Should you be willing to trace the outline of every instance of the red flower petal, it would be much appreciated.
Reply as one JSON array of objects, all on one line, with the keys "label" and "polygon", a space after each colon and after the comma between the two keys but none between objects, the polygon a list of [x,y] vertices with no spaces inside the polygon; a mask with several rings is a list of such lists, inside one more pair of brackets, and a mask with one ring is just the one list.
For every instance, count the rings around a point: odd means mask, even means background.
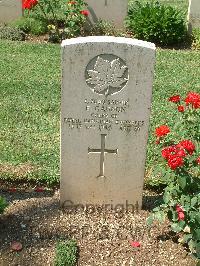
[{"label": "red flower petal", "polygon": [[35,190],[35,192],[44,192],[44,188],[40,187],[36,187]]},{"label": "red flower petal", "polygon": [[161,126],[156,128],[155,133],[157,137],[161,137],[166,135],[170,132],[170,128],[169,127],[165,125],[161,125]]},{"label": "red flower petal", "polygon": [[13,241],[11,244],[11,249],[14,251],[21,251],[23,247],[21,243],[19,242]]},{"label": "red flower petal", "polygon": [[15,188],[9,188],[9,190],[7,191],[12,192],[16,192],[18,190]]},{"label": "red flower petal", "polygon": [[138,248],[142,245],[140,243],[135,241],[131,241],[130,243],[132,247],[137,248]]},{"label": "red flower petal", "polygon": [[171,97],[168,99],[168,100],[175,103],[179,102],[181,98],[180,95],[176,95]]},{"label": "red flower petal", "polygon": [[196,163],[200,165],[200,156],[196,159]]},{"label": "red flower petal", "polygon": [[178,106],[178,111],[180,112],[184,112],[185,110],[184,106],[183,105],[179,105],[181,106]]}]

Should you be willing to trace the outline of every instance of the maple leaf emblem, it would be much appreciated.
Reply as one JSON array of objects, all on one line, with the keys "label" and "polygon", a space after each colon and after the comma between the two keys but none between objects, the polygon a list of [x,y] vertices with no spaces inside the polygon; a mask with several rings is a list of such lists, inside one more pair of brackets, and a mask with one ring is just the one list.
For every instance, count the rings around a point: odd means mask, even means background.
[{"label": "maple leaf emblem", "polygon": [[89,84],[93,86],[93,89],[95,93],[107,95],[112,94],[113,87],[115,92],[121,90],[124,83],[125,84],[128,80],[124,74],[127,69],[126,65],[121,66],[119,58],[115,59],[111,61],[106,60],[98,56],[93,70],[87,70],[89,78],[85,81]]}]

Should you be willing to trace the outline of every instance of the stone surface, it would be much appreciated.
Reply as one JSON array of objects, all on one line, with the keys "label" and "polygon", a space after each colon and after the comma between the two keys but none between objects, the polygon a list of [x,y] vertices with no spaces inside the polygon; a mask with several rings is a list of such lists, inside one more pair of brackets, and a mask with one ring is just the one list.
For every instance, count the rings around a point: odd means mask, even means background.
[{"label": "stone surface", "polygon": [[196,28],[200,28],[200,0],[189,0],[188,17],[188,32],[191,33],[192,31],[192,29]]},{"label": "stone surface", "polygon": [[66,205],[75,204],[113,204],[114,208],[118,204],[123,204],[124,209],[129,204],[141,207],[146,151],[151,101],[153,76],[155,57],[155,48],[154,44],[127,38],[105,37],[89,37],[66,40],[62,42],[62,89],[61,112],[61,203]]},{"label": "stone surface", "polygon": [[22,16],[22,0],[0,0],[0,23],[7,23],[14,20],[20,18],[18,17]]},{"label": "stone surface", "polygon": [[98,21],[98,19],[102,19],[110,22],[115,24],[117,28],[123,28],[124,26],[124,20],[127,15],[128,5],[128,0],[85,0],[88,4],[88,10],[90,11],[90,15],[89,17],[92,23],[94,23]]}]

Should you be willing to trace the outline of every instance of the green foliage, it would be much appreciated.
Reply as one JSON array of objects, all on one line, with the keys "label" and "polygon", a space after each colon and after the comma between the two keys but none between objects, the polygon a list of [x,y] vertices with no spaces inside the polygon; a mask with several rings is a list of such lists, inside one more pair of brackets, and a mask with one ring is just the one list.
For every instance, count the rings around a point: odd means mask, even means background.
[{"label": "green foliage", "polygon": [[64,240],[59,242],[58,241],[56,248],[56,255],[55,259],[54,266],[75,266],[77,261],[78,248],[75,240]]},{"label": "green foliage", "polygon": [[4,198],[0,196],[0,214],[3,213],[4,209],[8,206],[8,204]]},{"label": "green foliage", "polygon": [[[49,42],[58,42],[63,39],[75,37],[81,35],[86,19],[88,15],[88,11],[85,9],[86,5],[85,1],[81,0],[72,1],[68,0],[67,3],[58,0],[54,1],[46,0],[41,0],[43,1],[38,1],[37,5],[32,8],[30,14],[36,21],[40,20],[45,22],[49,31]],[[61,21],[59,19],[58,10],[63,12]],[[39,25],[35,25],[34,32],[39,33],[38,28],[39,30]],[[25,14],[29,16],[29,13]]]},{"label": "green foliage", "polygon": [[[74,37],[81,35],[81,31],[83,31],[83,27],[86,21],[87,16],[87,12],[89,12],[84,8],[86,8],[86,4],[84,0],[76,0],[75,3],[76,4],[70,4],[74,2],[70,0],[68,0],[67,8],[66,9],[64,13],[65,15],[64,27],[62,39]],[[86,13],[86,14],[82,13],[84,10]]]},{"label": "green foliage", "polygon": [[47,25],[45,21],[43,20],[36,19],[31,17],[23,17],[19,19],[11,23],[10,22],[10,27],[11,26],[20,30],[24,32],[25,33],[30,33],[34,35],[41,35],[46,33],[48,29],[47,30]]},{"label": "green foliage", "polygon": [[24,41],[25,39],[25,34],[21,31],[18,29],[6,26],[0,26],[0,39],[5,39],[15,41]]},{"label": "green foliage", "polygon": [[89,25],[88,35],[93,36],[119,36],[121,37],[125,35],[123,32],[118,30],[114,25],[114,24],[108,22],[103,20],[99,20],[98,22],[93,25]]},{"label": "green foliage", "polygon": [[128,13],[127,23],[127,27],[134,33],[134,37],[148,41],[154,42],[163,45],[170,45],[179,43],[185,39],[186,33],[186,29],[184,17],[183,13],[177,9],[171,6],[162,5],[158,2],[150,1],[152,2],[143,3],[136,1],[134,4],[130,5]]},{"label": "green foliage", "polygon": [[[160,178],[166,181],[166,188],[164,189],[163,200],[163,204],[153,210],[153,214],[148,218],[147,222],[150,226],[154,219],[163,222],[167,216],[171,223],[171,229],[175,232],[182,234],[179,240],[182,243],[187,243],[192,253],[193,253],[200,258],[200,252],[199,248],[200,244],[200,175],[200,100],[200,94],[190,92],[184,100],[183,104],[179,99],[176,103],[172,103],[173,105],[177,104],[178,110],[181,105],[184,111],[179,112],[179,119],[175,122],[174,127],[168,135],[163,137],[159,137],[159,144],[157,144],[162,150],[162,160],[163,168],[169,175]],[[174,168],[174,162],[178,159],[182,159],[182,163],[178,163]],[[172,148],[170,152],[168,148]],[[184,144],[182,144],[184,139]]]},{"label": "green foliage", "polygon": [[192,35],[193,40],[192,44],[192,48],[197,49],[195,50],[200,50],[200,28],[197,28],[193,30]]}]

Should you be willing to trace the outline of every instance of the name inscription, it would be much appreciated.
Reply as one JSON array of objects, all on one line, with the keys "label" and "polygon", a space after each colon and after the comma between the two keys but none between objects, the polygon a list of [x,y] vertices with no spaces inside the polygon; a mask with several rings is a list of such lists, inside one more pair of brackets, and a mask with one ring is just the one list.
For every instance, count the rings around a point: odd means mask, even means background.
[{"label": "name inscription", "polygon": [[109,131],[117,127],[120,131],[129,132],[131,131],[138,132],[144,124],[144,121],[134,120],[128,120],[120,118],[121,114],[126,114],[129,107],[129,99],[125,100],[111,100],[105,99],[101,100],[97,99],[85,99],[84,102],[85,107],[84,108],[88,116],[82,119],[78,118],[70,117],[64,118],[64,121],[70,129],[83,129],[81,128],[97,130],[101,131],[105,130]]}]

